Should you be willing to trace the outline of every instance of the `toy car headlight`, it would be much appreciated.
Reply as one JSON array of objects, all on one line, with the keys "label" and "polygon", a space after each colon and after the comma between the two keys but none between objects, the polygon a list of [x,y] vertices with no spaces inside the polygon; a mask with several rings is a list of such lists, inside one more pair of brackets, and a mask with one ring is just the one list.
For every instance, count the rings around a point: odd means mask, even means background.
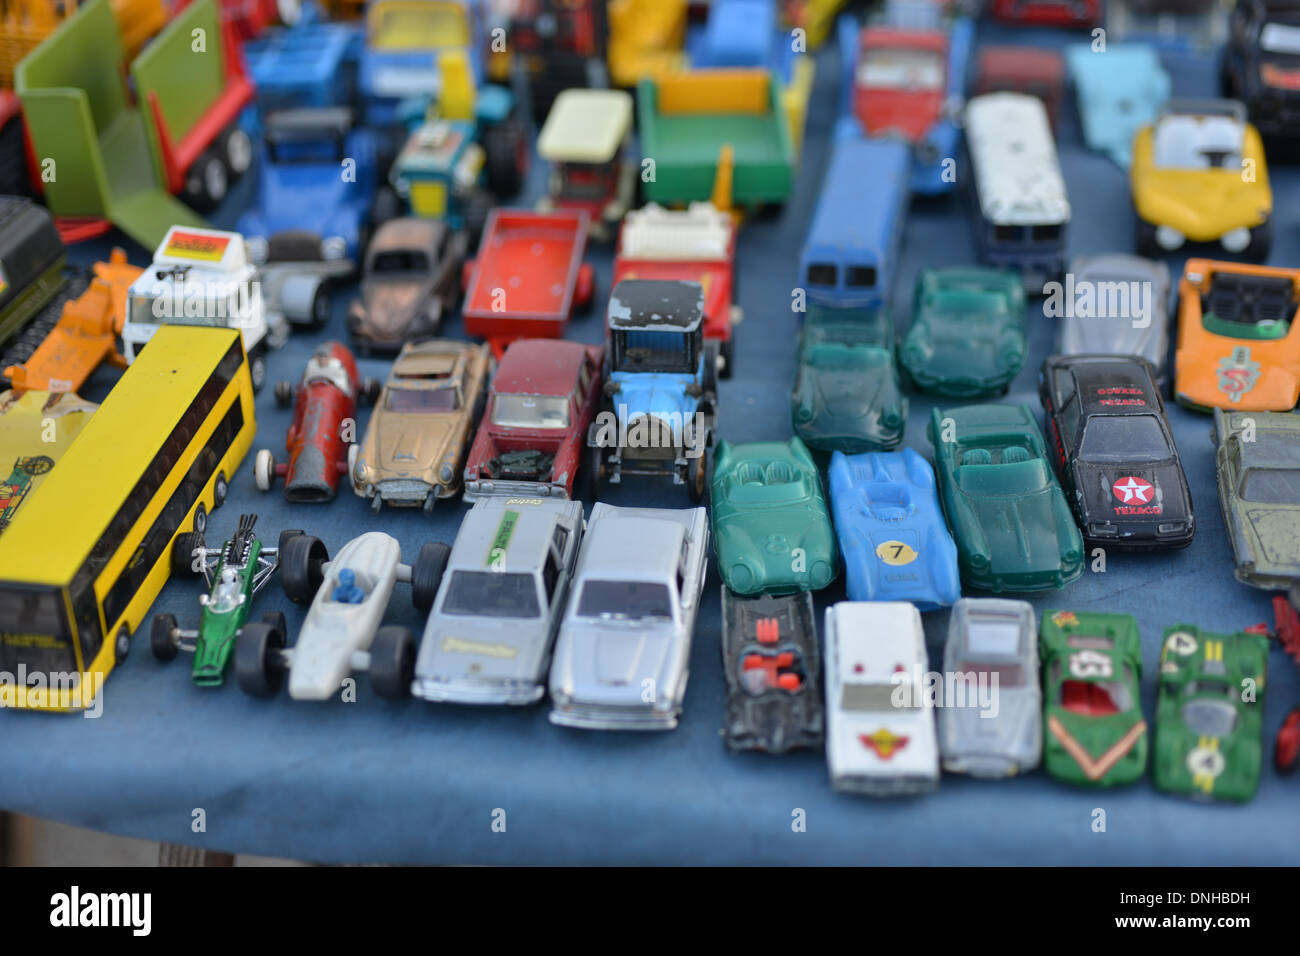
[{"label": "toy car headlight", "polygon": [[735,587],[739,590],[743,590],[748,588],[752,582],[753,576],[749,568],[744,563],[736,563],[731,570],[731,574]]},{"label": "toy car headlight", "polygon": [[449,463],[444,462],[439,471],[439,480],[444,483],[449,483],[453,480],[454,474],[454,467]]},{"label": "toy car headlight", "polygon": [[819,560],[813,563],[810,569],[810,581],[813,587],[817,589],[823,588],[831,582],[832,576],[832,571],[830,566],[827,562]]},{"label": "toy car headlight", "polygon": [[981,569],[988,567],[989,563],[989,556],[981,552],[977,552],[971,555],[970,561],[973,567]]},{"label": "toy car headlight", "polygon": [[343,237],[337,236],[330,236],[321,241],[321,254],[323,259],[335,261],[345,258],[347,251],[347,242]]},{"label": "toy car headlight", "polygon": [[799,422],[806,423],[812,420],[814,416],[813,408],[806,402],[800,402],[796,409],[796,417]]},{"label": "toy car headlight", "polygon": [[261,236],[253,236],[245,239],[246,251],[249,259],[255,264],[260,265],[266,263],[269,253],[269,244],[266,238]]}]

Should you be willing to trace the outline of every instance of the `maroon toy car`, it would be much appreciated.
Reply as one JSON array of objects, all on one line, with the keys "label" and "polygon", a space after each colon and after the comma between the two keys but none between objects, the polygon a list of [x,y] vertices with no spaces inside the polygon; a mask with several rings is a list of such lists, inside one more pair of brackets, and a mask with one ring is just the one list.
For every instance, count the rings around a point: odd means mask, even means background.
[{"label": "maroon toy car", "polygon": [[1046,108],[1053,130],[1057,128],[1064,100],[1066,81],[1064,59],[1056,50],[1025,46],[986,46],[979,49],[975,95],[1006,91],[1032,95],[1041,100]]},{"label": "maroon toy car", "polygon": [[992,11],[994,17],[1004,22],[1029,26],[1088,27],[1099,25],[1104,17],[1103,0],[993,0]]},{"label": "maroon toy car", "polygon": [[519,495],[573,498],[576,476],[585,446],[587,430],[601,394],[603,347],[555,339],[519,339],[508,347],[493,379],[485,413],[468,456],[464,474],[464,499],[471,501],[491,495]]},{"label": "maroon toy car", "polygon": [[[293,420],[286,437],[287,462],[277,462],[269,449],[259,450],[254,460],[254,478],[259,491],[269,491],[278,477],[285,480],[284,496],[289,502],[325,502],[334,498],[340,478],[346,474],[349,444],[357,439],[356,413],[359,400],[373,398],[378,391],[378,383],[371,380],[361,381],[353,354],[339,342],[324,342],[316,348],[307,364],[300,384],[296,387],[287,381],[278,382],[275,391],[276,402],[283,407],[293,406]],[[351,434],[345,434],[348,422],[351,426]]]}]

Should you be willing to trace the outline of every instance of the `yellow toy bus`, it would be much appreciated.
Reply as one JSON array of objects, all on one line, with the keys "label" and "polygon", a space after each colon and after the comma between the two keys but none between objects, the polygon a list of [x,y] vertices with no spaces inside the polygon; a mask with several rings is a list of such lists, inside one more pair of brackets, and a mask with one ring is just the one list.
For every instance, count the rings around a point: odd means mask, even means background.
[{"label": "yellow toy bus", "polygon": [[112,667],[126,655],[134,632],[169,576],[173,542],[181,532],[205,529],[208,512],[223,502],[230,477],[248,452],[255,433],[253,389],[239,331],[165,324],[126,371],[42,485],[16,515],[0,541],[0,706],[62,711],[89,708]]}]

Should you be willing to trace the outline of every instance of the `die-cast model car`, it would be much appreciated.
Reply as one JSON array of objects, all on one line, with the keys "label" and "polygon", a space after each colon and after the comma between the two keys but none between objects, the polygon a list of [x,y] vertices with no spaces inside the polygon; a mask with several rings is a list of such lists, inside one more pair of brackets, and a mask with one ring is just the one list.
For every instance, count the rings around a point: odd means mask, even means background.
[{"label": "die-cast model car", "polygon": [[1140,356],[1152,364],[1158,384],[1164,381],[1169,338],[1171,276],[1165,263],[1125,254],[1104,253],[1075,257],[1071,261],[1062,286],[1059,308],[1051,306],[1051,298],[1045,301],[1044,313],[1059,320],[1055,351],[1062,355],[1097,354]]},{"label": "die-cast model car", "polygon": [[779,597],[768,595],[744,597],[722,588],[722,653],[727,699],[723,725],[723,740],[730,751],[757,750],[780,754],[796,748],[820,746],[823,742],[824,714],[820,677],[821,667],[812,596],[806,591]]},{"label": "die-cast model car", "polygon": [[1227,253],[1263,260],[1271,247],[1273,201],[1263,144],[1257,129],[1246,120],[1245,107],[1232,100],[1185,101],[1171,100],[1152,123],[1140,129],[1134,141],[1130,183],[1137,213],[1136,246],[1139,254],[1151,257],[1181,249],[1186,242],[1218,242]]},{"label": "die-cast model car", "polygon": [[1300,121],[1300,65],[1296,62],[1300,52],[1300,10],[1292,0],[1238,0],[1231,12],[1227,39],[1222,56],[1222,77],[1225,94],[1243,102],[1249,110],[1252,121],[1264,136],[1293,137]]},{"label": "die-cast model car", "polygon": [[544,695],[552,648],[563,612],[583,530],[582,502],[526,497],[492,497],[477,501],[462,520],[417,656],[411,693],[426,700],[464,703],[524,705],[535,702]]},{"label": "die-cast model car", "polygon": [[848,598],[852,601],[896,600],[913,602],[923,611],[952,605],[960,596],[957,548],[944,520],[937,495],[934,470],[914,449],[849,456],[836,452],[831,457],[829,480],[834,524],[845,562]]},{"label": "die-cast model car", "polygon": [[928,433],[935,450],[936,475],[945,516],[956,541],[963,583],[971,587],[995,591],[1030,591],[1061,587],[1081,576],[1083,568],[1083,542],[1069,506],[1053,472],[1042,434],[1029,407],[1024,405],[974,405],[949,410],[933,409]]},{"label": "die-cast model car", "polygon": [[586,211],[590,218],[592,235],[602,240],[612,236],[623,216],[635,202],[639,166],[629,144],[632,128],[633,98],[627,91],[614,89],[566,89],[557,96],[538,135],[537,148],[540,157],[550,163],[546,197],[538,206],[543,211],[574,208]]},{"label": "die-cast model car", "polygon": [[[603,348],[559,339],[520,339],[509,345],[491,382],[484,415],[470,449],[464,471],[465,501],[491,495],[578,498],[576,480],[584,461],[587,430],[601,399]],[[587,471],[583,479],[590,486],[592,475]]]},{"label": "die-cast model car", "polygon": [[737,594],[788,593],[797,590],[819,590],[829,585],[839,570],[834,536],[818,470],[806,446],[796,436],[787,442],[756,442],[733,445],[724,441],[719,444],[712,474],[710,512],[719,572],[726,586]]},{"label": "die-cast model car", "polygon": [[1295,414],[1227,412],[1216,408],[1212,436],[1216,446],[1218,497],[1234,556],[1236,578],[1245,584],[1268,589],[1288,589],[1300,580],[1300,421]]},{"label": "die-cast model car", "polygon": [[[288,540],[301,532],[281,532],[279,547],[265,547],[254,531],[256,514],[243,514],[235,533],[221,548],[206,548],[201,532],[185,532],[173,541],[172,557],[173,573],[182,579],[202,574],[209,590],[198,598],[202,611],[198,629],[181,629],[174,614],[156,614],[151,625],[151,650],[158,661],[171,661],[180,649],[193,653],[192,680],[196,686],[219,686],[242,629],[249,620],[253,598],[263,589],[277,569],[279,556]],[[282,637],[287,632],[282,612],[266,612],[260,620]]]},{"label": "die-cast model car", "polygon": [[1050,611],[1044,614],[1041,627],[1040,650],[1044,684],[1044,766],[1057,779],[1084,786],[1108,787],[1133,783],[1145,773],[1149,744],[1148,728],[1140,706],[1141,646],[1137,622],[1131,615],[1092,612]]},{"label": "die-cast model car", "polygon": [[1140,128],[1153,122],[1170,94],[1170,77],[1161,65],[1156,49],[1146,43],[1116,43],[1108,45],[1103,51],[1095,50],[1092,42],[1068,44],[1064,52],[1071,79],[1075,88],[1085,142],[1089,148],[1109,155],[1117,164],[1126,169],[1130,166],[1135,135]]},{"label": "die-cast model car", "polygon": [[286,635],[267,623],[245,624],[235,644],[235,673],[241,689],[253,696],[271,696],[281,688],[287,671],[290,698],[325,701],[340,691],[344,678],[355,671],[368,670],[376,695],[394,700],[410,693],[416,655],[415,637],[407,627],[380,627],[396,581],[410,582],[412,602],[418,610],[428,612],[437,593],[448,558],[449,546],[432,541],[423,545],[414,565],[403,564],[398,540],[382,532],[367,532],[348,542],[331,561],[319,539],[300,534],[286,540],[280,558],[282,586],[292,601],[310,604],[293,648],[285,648]]},{"label": "die-cast model car", "polygon": [[1190,544],[1196,527],[1189,487],[1150,364],[1141,358],[1107,355],[1050,356],[1043,362],[1039,387],[1060,482],[1088,545],[1124,550],[1179,549]]},{"label": "die-cast model car", "polygon": [[1005,391],[1022,366],[1027,349],[1022,279],[1009,272],[968,267],[924,269],[917,279],[913,303],[912,322],[899,347],[900,361],[907,375],[919,388],[950,397],[977,398]]},{"label": "die-cast model car", "polygon": [[953,687],[959,699],[947,700],[939,712],[939,737],[944,771],[989,778],[1006,777],[1036,768],[1042,756],[1042,693],[1039,678],[1038,629],[1033,605],[1017,600],[963,598],[953,606],[944,653],[944,674],[955,676]]},{"label": "die-cast model car", "polygon": [[914,605],[904,602],[841,602],[827,608],[825,617],[826,751],[832,789],[878,796],[921,793],[937,788],[940,770],[933,701],[923,686],[928,663],[920,614]]},{"label": "die-cast model car", "polygon": [[1153,774],[1158,789],[1199,798],[1243,802],[1252,798],[1258,786],[1263,757],[1262,724],[1269,644],[1268,635],[1242,632],[1227,634],[1207,632],[1193,625],[1179,624],[1164,631],[1156,709]]},{"label": "die-cast model car", "polygon": [[362,443],[349,448],[349,469],[354,493],[369,500],[377,513],[384,504],[412,507],[421,506],[430,513],[438,499],[454,496],[460,489],[463,457],[482,409],[491,362],[488,346],[443,340],[434,340],[404,345],[376,402]]},{"label": "die-cast model car", "polygon": [[1300,303],[1300,269],[1266,267],[1189,258],[1179,285],[1179,323],[1175,365],[1174,394],[1180,404],[1203,411],[1216,407],[1234,411],[1291,411],[1300,395],[1300,324],[1295,320]]},{"label": "die-cast model car", "polygon": [[550,671],[551,721],[559,725],[589,729],[670,730],[677,726],[687,683],[692,638],[708,563],[708,518],[704,507],[682,510],[615,507],[598,501],[592,509]]}]

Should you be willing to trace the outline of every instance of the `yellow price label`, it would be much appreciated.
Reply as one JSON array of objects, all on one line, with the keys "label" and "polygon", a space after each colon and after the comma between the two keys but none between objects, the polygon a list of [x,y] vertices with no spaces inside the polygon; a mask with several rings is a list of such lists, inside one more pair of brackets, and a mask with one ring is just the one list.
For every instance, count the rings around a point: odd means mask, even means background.
[{"label": "yellow price label", "polygon": [[885,563],[894,566],[908,565],[916,560],[919,553],[906,543],[895,540],[889,540],[878,545],[875,550],[877,557]]}]

